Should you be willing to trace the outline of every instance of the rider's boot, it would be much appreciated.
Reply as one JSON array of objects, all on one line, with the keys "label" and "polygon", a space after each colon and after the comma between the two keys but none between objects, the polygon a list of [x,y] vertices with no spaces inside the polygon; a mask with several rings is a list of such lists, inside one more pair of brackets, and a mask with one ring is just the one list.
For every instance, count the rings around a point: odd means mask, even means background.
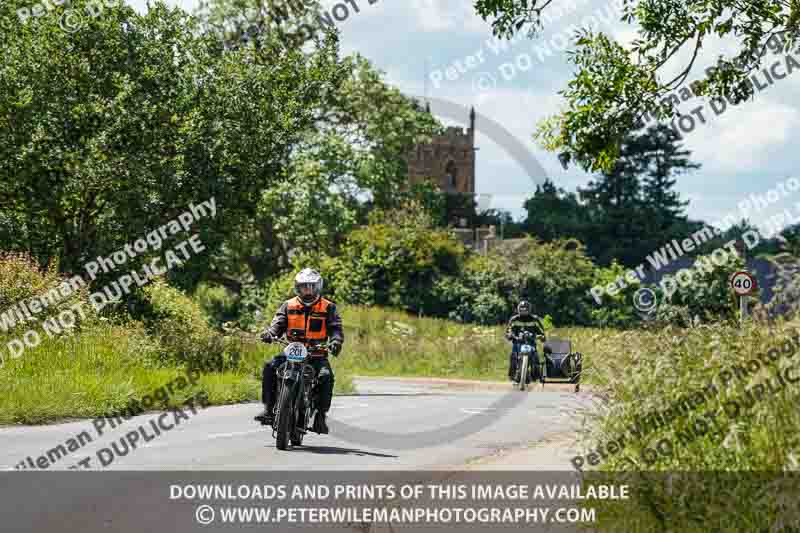
[{"label": "rider's boot", "polygon": [[274,421],[274,406],[270,405],[271,406],[265,406],[265,410],[254,418],[257,421],[261,422],[262,425],[272,425]]},{"label": "rider's boot", "polygon": [[324,412],[318,411],[315,418],[313,427],[313,431],[314,431],[320,434],[329,434],[329,429],[326,422],[326,416]]}]

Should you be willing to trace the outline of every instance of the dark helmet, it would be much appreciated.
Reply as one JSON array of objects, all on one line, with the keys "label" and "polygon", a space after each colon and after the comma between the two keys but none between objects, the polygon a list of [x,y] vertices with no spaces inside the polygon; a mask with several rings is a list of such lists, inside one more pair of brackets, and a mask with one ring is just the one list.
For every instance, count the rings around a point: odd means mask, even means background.
[{"label": "dark helmet", "polygon": [[305,305],[313,305],[319,300],[323,286],[323,278],[318,272],[310,268],[306,268],[299,272],[295,278],[294,292]]},{"label": "dark helmet", "polygon": [[523,300],[518,303],[517,309],[517,313],[520,315],[526,316],[531,314],[532,310],[531,304],[527,300]]}]

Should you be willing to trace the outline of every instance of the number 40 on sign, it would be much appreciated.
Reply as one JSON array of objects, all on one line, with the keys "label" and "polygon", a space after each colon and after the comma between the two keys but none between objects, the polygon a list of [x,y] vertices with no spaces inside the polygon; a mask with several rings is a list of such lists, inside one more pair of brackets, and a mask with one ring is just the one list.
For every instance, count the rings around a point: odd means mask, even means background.
[{"label": "number 40 on sign", "polygon": [[757,280],[750,274],[744,271],[740,271],[733,274],[731,278],[731,287],[736,294],[740,296],[746,296],[752,294],[757,288]]},{"label": "number 40 on sign", "polygon": [[740,304],[740,325],[744,323],[748,315],[748,298],[757,288],[757,282],[755,278],[747,272],[741,271],[734,273],[731,277],[731,287],[736,294],[738,295]]}]

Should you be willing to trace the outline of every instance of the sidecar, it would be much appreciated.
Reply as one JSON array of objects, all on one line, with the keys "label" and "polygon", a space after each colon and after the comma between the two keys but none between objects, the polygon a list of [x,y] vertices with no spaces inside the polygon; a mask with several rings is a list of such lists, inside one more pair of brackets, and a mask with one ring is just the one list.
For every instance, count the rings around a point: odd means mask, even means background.
[{"label": "sidecar", "polygon": [[[575,384],[575,393],[580,391],[580,380],[582,369],[582,353],[572,351],[571,341],[567,340],[551,338],[544,343],[543,354],[540,354],[540,365],[533,365],[533,380],[543,382],[562,383],[566,382]],[[541,361],[542,357],[544,361],[544,376],[540,375],[542,367]]]}]

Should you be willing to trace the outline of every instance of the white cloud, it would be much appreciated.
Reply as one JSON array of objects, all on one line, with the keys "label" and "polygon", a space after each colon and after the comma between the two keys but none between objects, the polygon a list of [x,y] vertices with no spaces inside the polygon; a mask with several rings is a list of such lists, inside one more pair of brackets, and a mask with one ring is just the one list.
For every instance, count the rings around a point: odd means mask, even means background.
[{"label": "white cloud", "polygon": [[487,26],[475,13],[472,3],[461,0],[408,0],[405,8],[414,12],[417,23],[418,30],[429,32],[452,30],[485,31]]},{"label": "white cloud", "polygon": [[695,152],[693,158],[702,161],[704,170],[718,173],[733,174],[752,171],[768,167],[771,158],[783,148],[791,143],[792,133],[797,134],[798,118],[800,114],[797,108],[780,102],[768,100],[763,96],[756,101],[748,103],[726,110],[724,114],[717,118],[706,104],[704,115],[710,122],[704,126],[698,123],[698,129],[687,136],[686,146]]}]

